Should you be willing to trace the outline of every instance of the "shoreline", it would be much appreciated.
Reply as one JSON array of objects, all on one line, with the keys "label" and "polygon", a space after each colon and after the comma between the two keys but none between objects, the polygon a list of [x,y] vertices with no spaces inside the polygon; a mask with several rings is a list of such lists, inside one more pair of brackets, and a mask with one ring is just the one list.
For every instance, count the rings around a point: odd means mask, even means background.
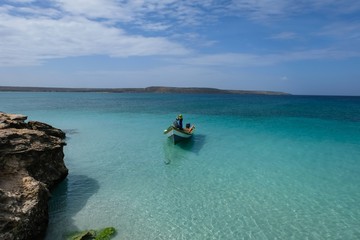
[{"label": "shoreline", "polygon": [[189,87],[171,87],[155,86],[143,88],[68,88],[46,87],[29,87],[7,86],[0,86],[0,92],[83,92],[88,93],[92,92],[107,93],[179,93],[202,94],[228,94],[251,95],[290,95],[292,94],[282,92],[272,91],[243,90],[228,90],[213,88]]}]

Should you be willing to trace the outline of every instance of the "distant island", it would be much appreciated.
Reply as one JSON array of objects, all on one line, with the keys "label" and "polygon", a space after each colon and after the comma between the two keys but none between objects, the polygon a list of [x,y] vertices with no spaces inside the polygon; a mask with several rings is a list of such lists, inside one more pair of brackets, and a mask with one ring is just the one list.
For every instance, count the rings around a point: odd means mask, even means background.
[{"label": "distant island", "polygon": [[26,87],[4,86],[0,86],[0,91],[22,92],[89,92],[124,93],[181,93],[204,94],[237,94],[260,95],[291,95],[288,93],[272,91],[260,91],[238,90],[226,90],[214,88],[190,87],[174,87],[154,86],[143,88],[64,88],[42,87]]}]

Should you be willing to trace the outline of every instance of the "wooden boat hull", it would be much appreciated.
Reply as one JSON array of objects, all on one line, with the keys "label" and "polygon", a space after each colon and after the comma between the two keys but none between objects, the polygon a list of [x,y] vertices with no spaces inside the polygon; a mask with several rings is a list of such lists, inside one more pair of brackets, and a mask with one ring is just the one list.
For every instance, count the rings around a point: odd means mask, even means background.
[{"label": "wooden boat hull", "polygon": [[164,130],[164,134],[171,139],[174,143],[175,144],[181,141],[186,140],[191,138],[193,134],[193,131],[190,132],[190,133],[185,130],[181,130],[176,128],[172,126],[171,125],[168,129]]}]

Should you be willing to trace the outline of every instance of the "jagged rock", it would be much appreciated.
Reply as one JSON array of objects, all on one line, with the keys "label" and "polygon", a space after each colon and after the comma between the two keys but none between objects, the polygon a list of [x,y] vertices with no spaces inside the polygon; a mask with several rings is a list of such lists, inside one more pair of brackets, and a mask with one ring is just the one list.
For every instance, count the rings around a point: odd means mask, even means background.
[{"label": "jagged rock", "polygon": [[18,128],[16,129],[22,128],[26,128],[26,124],[25,121],[27,118],[27,116],[19,114],[8,114],[1,112],[0,113],[0,129],[11,128]]},{"label": "jagged rock", "polygon": [[66,177],[68,172],[63,160],[64,156],[63,151],[65,133],[47,124],[38,122],[32,122],[26,123],[27,116],[15,114],[8,114],[0,112],[0,239],[8,240],[42,239],[45,234],[48,221],[48,208],[49,190]]},{"label": "jagged rock", "polygon": [[65,137],[65,133],[59,129],[54,128],[51,126],[47,124],[41,122],[35,121],[29,121],[28,124],[33,130],[37,130],[45,132],[48,135],[58,137],[62,139],[66,138]]}]

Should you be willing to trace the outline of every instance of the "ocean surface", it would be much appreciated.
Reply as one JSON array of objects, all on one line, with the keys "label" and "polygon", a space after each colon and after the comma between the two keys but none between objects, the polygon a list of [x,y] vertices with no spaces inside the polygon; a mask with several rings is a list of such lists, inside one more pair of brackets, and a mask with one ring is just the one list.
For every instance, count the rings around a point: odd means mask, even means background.
[{"label": "ocean surface", "polygon": [[[125,240],[164,240],[181,239],[188,240],[219,239],[223,240],[248,239],[360,239],[360,97],[270,96],[248,95],[134,94],[93,93],[21,93],[1,92],[0,97],[0,111],[25,114],[32,120],[43,121],[66,131],[65,161],[69,171],[68,178],[53,191],[50,203],[50,220],[46,240],[62,239],[76,231],[114,226],[118,231],[114,239]],[[183,114],[185,123],[189,122],[197,126],[192,140],[175,146],[163,135],[163,131],[173,122],[179,113]]]}]

